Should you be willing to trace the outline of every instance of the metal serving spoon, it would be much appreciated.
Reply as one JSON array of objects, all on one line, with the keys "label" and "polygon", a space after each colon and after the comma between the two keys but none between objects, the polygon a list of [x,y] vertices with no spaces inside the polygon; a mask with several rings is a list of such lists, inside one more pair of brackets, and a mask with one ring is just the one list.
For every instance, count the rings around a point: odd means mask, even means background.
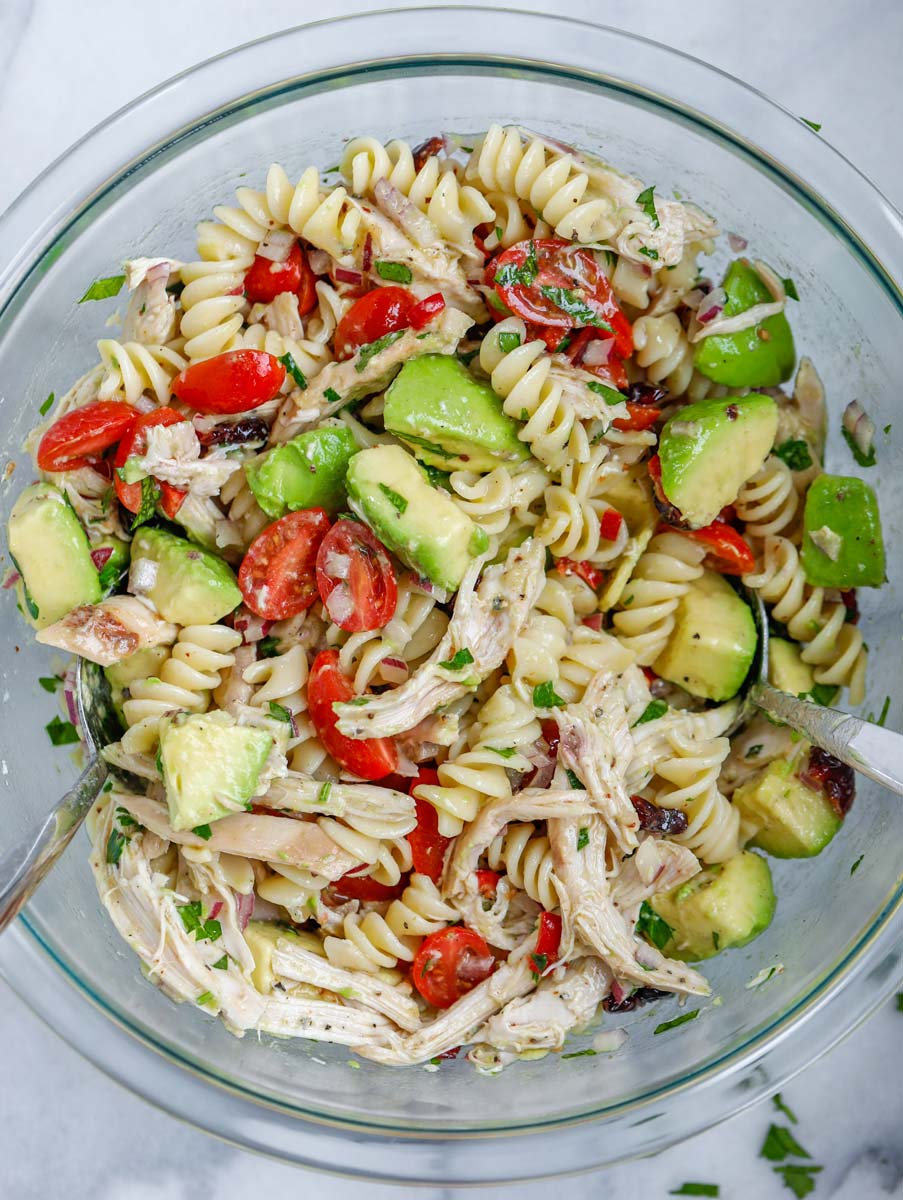
[{"label": "metal serving spoon", "polygon": [[62,798],[38,829],[16,843],[0,859],[0,932],[10,923],[66,848],[96,799],[108,775],[108,767],[99,754],[99,748],[121,736],[121,727],[112,704],[110,689],[100,668],[80,658],[77,663],[75,681],[77,714],[90,760],[75,784]]},{"label": "metal serving spoon", "polygon": [[792,696],[773,687],[767,679],[769,638],[768,624],[764,604],[758,593],[744,587],[743,593],[752,610],[758,633],[757,652],[748,679],[743,716],[748,719],[755,707],[780,720],[844,763],[900,795],[903,795],[903,735],[847,713]]}]

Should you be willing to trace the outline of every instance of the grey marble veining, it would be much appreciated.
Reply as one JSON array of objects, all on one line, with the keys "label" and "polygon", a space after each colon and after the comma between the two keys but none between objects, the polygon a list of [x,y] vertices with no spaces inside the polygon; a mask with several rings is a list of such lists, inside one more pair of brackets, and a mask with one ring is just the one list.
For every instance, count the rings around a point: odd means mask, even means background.
[{"label": "grey marble veining", "polygon": [[[0,1200],[197,1200],[236,1200],[288,1191],[315,1200],[389,1200],[399,1188],[342,1182],[268,1162],[229,1148],[154,1110],[105,1079],[41,1026],[9,989],[0,984],[0,1040],[4,1081],[0,1093]],[[152,4],[104,0],[0,0],[0,210],[77,137],[121,105],[176,71],[239,42],[309,19],[382,6],[345,0],[324,5],[305,0],[190,0],[157,0]],[[516,0],[525,8],[560,11],[633,30],[704,58],[754,84],[795,112],[823,123],[823,133],[899,204],[903,202],[903,155],[899,154],[903,96],[899,79],[899,52],[903,42],[903,5],[897,0],[758,0],[723,0],[718,6],[674,4],[648,0]],[[890,1005],[785,1089],[785,1098],[800,1116],[796,1134],[822,1170],[814,1198],[872,1200],[903,1193],[903,1016]],[[688,1179],[719,1183],[722,1198],[752,1200],[791,1196],[757,1153],[774,1112],[767,1101],[739,1117],[652,1159],[557,1184],[546,1183],[491,1190],[499,1200],[567,1195],[575,1200],[612,1196],[662,1197]],[[464,1194],[440,1189],[419,1193],[432,1200]]]}]

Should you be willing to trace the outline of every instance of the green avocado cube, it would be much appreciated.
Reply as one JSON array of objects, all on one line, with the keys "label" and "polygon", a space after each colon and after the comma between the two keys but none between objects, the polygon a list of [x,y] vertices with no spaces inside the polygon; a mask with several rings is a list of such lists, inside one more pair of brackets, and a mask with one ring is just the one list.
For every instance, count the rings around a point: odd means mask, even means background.
[{"label": "green avocado cube", "polygon": [[822,474],[811,483],[806,496],[801,561],[806,578],[813,586],[846,589],[862,586],[880,587],[885,581],[885,554],[877,498],[872,488],[860,478]]},{"label": "green avocado cube", "polygon": [[349,461],[359,448],[350,430],[339,421],[326,423],[268,451],[246,465],[245,472],[250,487],[263,511],[274,520],[291,511],[315,507],[323,508],[331,514],[338,512],[345,504],[345,478]]},{"label": "green avocado cube", "polygon": [[420,461],[446,471],[461,470],[488,472],[501,464],[521,462],[529,456],[529,448],[518,437],[519,425],[504,412],[502,400],[489,385],[476,379],[459,360],[449,355],[426,354],[410,360],[405,364],[385,395],[384,426],[407,444]]},{"label": "green avocado cube", "polygon": [[[765,387],[776,386],[790,377],[795,363],[795,350],[791,328],[783,311],[753,326],[731,334],[712,334],[698,342],[693,365],[702,374],[720,384],[730,387]],[[756,305],[772,302],[773,297],[754,267],[745,258],[732,262],[722,283],[727,298],[723,313],[724,318],[735,316]]]},{"label": "green avocado cube", "polygon": [[132,569],[141,560],[149,560],[156,566],[149,571],[152,581],[143,590],[164,620],[184,626],[215,623],[231,612],[241,603],[242,597],[233,571],[223,560],[210,551],[161,529],[140,527],[132,542]]},{"label": "green avocado cube", "polygon": [[347,478],[349,506],[372,530],[376,536],[410,568],[447,591],[456,592],[473,558],[484,552],[488,544],[487,535],[453,501],[447,493],[432,487],[424,471],[414,458],[398,445],[381,445],[359,452],[350,461]]},{"label": "green avocado cube", "polygon": [[219,819],[244,807],[256,790],[261,772],[274,745],[274,736],[264,728],[237,725],[226,713],[215,712],[176,717],[171,721],[161,723],[160,758],[171,826],[177,830],[192,829]]}]

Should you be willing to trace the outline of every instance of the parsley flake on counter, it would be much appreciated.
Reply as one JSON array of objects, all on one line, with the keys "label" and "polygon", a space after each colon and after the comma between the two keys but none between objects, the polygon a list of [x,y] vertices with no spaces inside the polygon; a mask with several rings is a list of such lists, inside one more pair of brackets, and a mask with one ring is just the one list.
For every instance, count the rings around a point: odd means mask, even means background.
[{"label": "parsley flake on counter", "polygon": [[654,199],[655,184],[643,190],[636,198],[636,203],[640,205],[646,216],[650,219],[653,229],[659,228],[660,223],[655,206]]},{"label": "parsley flake on counter", "polygon": [[673,929],[651,906],[646,900],[642,902],[635,928],[637,935],[642,936],[654,946],[661,951],[673,935]]},{"label": "parsley flake on counter", "polygon": [[657,1035],[678,1027],[697,1018],[700,1013],[700,1009],[695,1009],[671,1020],[657,1025],[653,1031],[653,1035]]},{"label": "parsley flake on counter", "polygon": [[57,715],[44,727],[51,742],[55,747],[78,743],[80,740],[78,732],[74,725],[70,722],[61,720]]},{"label": "parsley flake on counter", "polygon": [[669,1192],[668,1195],[684,1196],[720,1197],[720,1189],[719,1185],[706,1183],[694,1182],[687,1182],[680,1187]]},{"label": "parsley flake on counter", "polygon": [[50,693],[54,693],[62,682],[62,676],[51,676],[49,677],[39,677],[38,681],[40,686],[46,691]]},{"label": "parsley flake on counter", "polygon": [[818,132],[822,129],[822,124],[818,123],[806,118],[801,118],[803,122],[813,130],[813,131]]},{"label": "parsley flake on counter", "polygon": [[79,304],[89,301],[102,300],[116,296],[121,290],[125,282],[125,274],[97,279],[91,284],[78,302]]},{"label": "parsley flake on counter", "polygon": [[863,853],[853,864],[850,869],[850,876],[854,875],[858,869],[863,860],[865,856]]},{"label": "parsley flake on counter", "polygon": [[412,270],[402,263],[380,260],[375,263],[376,272],[382,279],[404,284],[410,283],[413,278]]},{"label": "parsley flake on counter", "polygon": [[549,680],[536,685],[533,690],[532,698],[534,707],[541,708],[564,707],[567,702],[555,692],[553,682]]},{"label": "parsley flake on counter", "polygon": [[773,1098],[773,1104],[777,1111],[782,1112],[792,1124],[798,1124],[798,1119],[795,1114],[786,1104],[783,1100],[781,1093],[777,1093]]},{"label": "parsley flake on counter", "polygon": [[772,1123],[769,1127],[759,1155],[771,1161],[781,1161],[788,1157],[812,1158],[810,1154],[797,1142],[789,1128]]},{"label": "parsley flake on counter", "polygon": [[773,1168],[776,1174],[782,1176],[785,1187],[792,1191],[798,1200],[802,1200],[815,1189],[815,1181],[812,1176],[822,1171],[822,1166],[811,1166],[799,1164],[792,1164]]},{"label": "parsley flake on counter", "polygon": [[666,701],[659,699],[650,702],[634,724],[634,727],[658,719],[663,716],[668,709],[668,705]]},{"label": "parsley flake on counter", "polygon": [[891,702],[891,698],[888,694],[884,700],[881,711],[876,723],[881,727],[884,727],[889,711]]},{"label": "parsley flake on counter", "polygon": [[586,1048],[581,1050],[565,1053],[561,1055],[561,1060],[573,1059],[575,1058],[596,1056],[598,1052],[594,1049],[590,1048]]},{"label": "parsley flake on counter", "polygon": [[903,993],[898,993],[896,997],[896,1011],[903,1013]]},{"label": "parsley flake on counter", "polygon": [[450,660],[443,661],[438,664],[442,669],[450,671],[458,671],[473,663],[474,659],[472,654],[467,647],[458,650]]}]

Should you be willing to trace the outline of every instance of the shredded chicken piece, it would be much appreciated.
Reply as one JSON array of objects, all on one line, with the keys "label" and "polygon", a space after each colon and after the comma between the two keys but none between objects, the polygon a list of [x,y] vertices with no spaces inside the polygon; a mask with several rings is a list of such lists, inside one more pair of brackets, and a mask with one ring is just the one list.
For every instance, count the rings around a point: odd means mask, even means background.
[{"label": "shredded chicken piece", "polygon": [[596,957],[586,957],[557,969],[541,980],[535,990],[525,996],[513,999],[499,1012],[490,1018],[476,1036],[476,1041],[483,1041],[500,1050],[520,1053],[532,1049],[560,1049],[564,1044],[566,1035],[587,1025],[594,1016],[600,1003],[610,992],[613,977],[606,964]]},{"label": "shredded chicken piece", "polygon": [[474,660],[466,665],[466,677],[485,678],[502,663],[544,586],[545,547],[532,538],[510,551],[505,562],[487,568],[477,589],[476,582],[484,562],[476,559],[466,574],[456,597],[453,617],[442,640],[430,656],[402,686],[371,697],[365,705],[337,704],[338,730],[351,738],[368,738],[394,735],[414,728],[427,716],[473,689],[461,680],[462,672],[445,669],[439,664],[452,660],[456,650],[467,649]]},{"label": "shredded chicken piece", "polygon": [[446,307],[431,325],[419,333],[409,329],[382,350],[374,354],[362,365],[359,353],[349,360],[328,363],[308,385],[306,389],[294,388],[283,403],[270,434],[270,444],[275,445],[290,439],[305,428],[331,415],[349,403],[386,389],[407,359],[426,354],[453,354],[463,336],[473,323],[473,319],[454,308]]},{"label": "shredded chicken piece", "polygon": [[[572,816],[551,818],[547,827],[552,849],[556,875],[562,887],[562,958],[566,956],[576,936],[608,964],[616,978],[628,980],[635,984],[676,992],[706,995],[711,990],[704,978],[685,964],[668,959],[651,945],[639,943],[630,930],[622,912],[614,907],[606,876],[606,852],[607,830],[601,817],[594,815],[581,822]],[[583,849],[577,850],[579,829],[585,830]]]},{"label": "shredded chicken piece", "polygon": [[689,848],[671,841],[647,835],[634,856],[625,861],[619,874],[611,886],[612,905],[621,911],[629,927],[635,924],[642,903],[658,893],[672,890],[696,875],[701,868],[698,859]]},{"label": "shredded chicken piece", "polygon": [[412,831],[416,824],[414,799],[408,794],[386,786],[362,783],[356,784],[337,782],[325,783],[290,770],[282,778],[275,780],[260,800],[268,808],[302,814],[320,813],[347,820],[353,827],[366,835],[386,838],[403,836]]},{"label": "shredded chicken piece", "polygon": [[304,324],[299,313],[297,294],[290,292],[282,292],[272,301],[265,305],[255,305],[249,316],[249,323],[260,323],[267,329],[295,341],[301,341],[305,336]]},{"label": "shredded chicken piece", "polygon": [[332,881],[360,864],[358,860],[341,848],[321,830],[317,823],[256,813],[234,813],[211,823],[211,837],[205,840],[188,830],[174,830],[169,822],[166,807],[146,796],[127,793],[116,793],[117,803],[128,810],[142,825],[166,840],[193,848],[234,854],[247,858],[305,869],[314,875]]},{"label": "shredded chicken piece", "polygon": [[177,317],[175,299],[167,290],[170,277],[178,272],[183,264],[177,260],[166,258],[138,258],[127,262],[124,267],[127,285],[131,295],[122,331],[122,339],[147,345],[162,346],[175,338],[177,330]]},{"label": "shredded chicken piece", "polygon": [[413,998],[402,993],[397,986],[389,986],[377,976],[336,967],[321,956],[304,949],[286,938],[277,941],[272,960],[274,972],[285,979],[302,982],[342,995],[352,1006],[363,1005],[383,1014],[401,1028],[410,1031],[417,1030],[421,1024],[420,1010]]},{"label": "shredded chicken piece", "polygon": [[639,820],[629,797],[624,781],[634,751],[623,693],[611,672],[600,672],[591,680],[582,701],[553,710],[560,733],[558,762],[577,776],[585,786],[597,811],[605,820],[623,857],[632,852],[638,845]]},{"label": "shredded chicken piece", "polygon": [[111,666],[141,649],[175,642],[178,626],[163,620],[136,596],[115,595],[94,605],[82,605],[75,608],[58,621],[37,632],[36,641],[78,655],[102,666]]},{"label": "shredded chicken piece", "polygon": [[147,446],[145,453],[129,461],[146,476],[151,476],[202,498],[216,496],[226,481],[242,466],[235,457],[227,457],[214,451],[201,458],[201,445],[193,425],[186,420],[167,426],[159,425],[149,427],[146,432]]},{"label": "shredded chicken piece", "polygon": [[494,897],[491,902],[480,892],[476,877],[470,876],[466,881],[466,892],[452,897],[450,901],[453,908],[459,913],[464,924],[477,932],[492,946],[509,951],[515,949],[535,927],[541,906],[513,886],[506,875],[499,879]]}]

